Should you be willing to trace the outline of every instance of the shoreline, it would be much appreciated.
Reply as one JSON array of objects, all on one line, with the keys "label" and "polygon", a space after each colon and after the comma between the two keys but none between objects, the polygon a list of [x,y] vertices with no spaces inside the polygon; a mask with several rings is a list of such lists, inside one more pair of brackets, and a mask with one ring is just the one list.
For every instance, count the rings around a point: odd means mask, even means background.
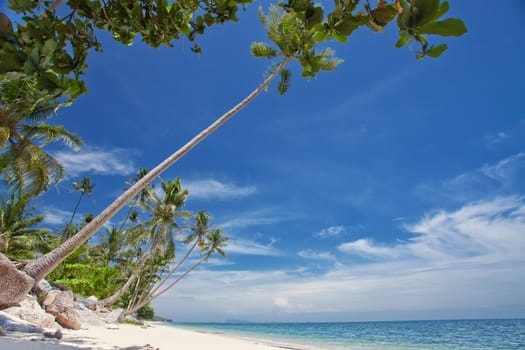
[{"label": "shoreline", "polygon": [[70,330],[63,330],[63,338],[60,340],[44,338],[41,334],[15,333],[9,333],[5,336],[0,337],[0,349],[17,350],[72,350],[85,349],[108,350],[170,350],[176,348],[187,350],[208,350],[212,349],[239,350],[305,350],[300,348],[283,344],[275,344],[257,339],[247,339],[231,335],[201,332],[202,331],[184,329],[159,323],[147,323],[146,327],[126,324],[120,324],[115,328],[109,328],[101,326],[89,326],[76,331]]}]

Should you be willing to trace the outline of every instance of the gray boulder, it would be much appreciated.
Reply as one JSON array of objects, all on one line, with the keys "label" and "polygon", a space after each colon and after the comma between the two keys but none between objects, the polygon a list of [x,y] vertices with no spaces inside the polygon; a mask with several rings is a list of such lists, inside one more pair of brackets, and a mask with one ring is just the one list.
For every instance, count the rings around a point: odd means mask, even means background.
[{"label": "gray boulder", "polygon": [[43,333],[43,328],[19,319],[4,312],[0,311],[0,328],[6,331],[18,332],[31,333]]},{"label": "gray boulder", "polygon": [[75,309],[72,291],[58,291],[54,290],[49,292],[44,301],[44,306],[46,311],[54,316],[59,324],[66,328],[76,330],[80,329],[81,325],[78,313]]},{"label": "gray boulder", "polygon": [[42,279],[42,280],[38,282],[37,287],[39,290],[45,293],[48,293],[54,289],[48,281],[44,279]]},{"label": "gray boulder", "polygon": [[118,308],[118,309],[113,310],[109,313],[103,316],[101,316],[106,322],[113,323],[118,323],[122,317],[122,315],[124,311],[122,308]]},{"label": "gray boulder", "polygon": [[81,324],[83,325],[96,326],[104,326],[105,322],[94,312],[86,309],[87,310],[77,310]]},{"label": "gray boulder", "polygon": [[20,306],[12,307],[2,310],[6,313],[13,316],[44,328],[56,328],[55,317],[45,312],[34,297],[28,294],[25,299],[21,303],[20,301]]}]

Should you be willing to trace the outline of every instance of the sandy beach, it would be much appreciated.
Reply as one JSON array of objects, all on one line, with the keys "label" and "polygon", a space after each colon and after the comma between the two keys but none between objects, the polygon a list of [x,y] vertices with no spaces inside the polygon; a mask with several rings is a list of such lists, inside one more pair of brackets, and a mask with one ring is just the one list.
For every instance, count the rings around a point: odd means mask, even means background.
[{"label": "sandy beach", "polygon": [[39,334],[18,334],[12,333],[5,337],[0,337],[0,349],[5,350],[69,350],[81,348],[87,349],[114,350],[151,350],[155,349],[164,350],[178,349],[191,350],[227,349],[232,350],[275,350],[279,347],[258,343],[244,339],[215,334],[186,330],[155,323],[144,327],[124,324],[118,325],[118,329],[111,329],[91,326],[77,331],[64,330],[64,337],[60,340],[45,339]]}]

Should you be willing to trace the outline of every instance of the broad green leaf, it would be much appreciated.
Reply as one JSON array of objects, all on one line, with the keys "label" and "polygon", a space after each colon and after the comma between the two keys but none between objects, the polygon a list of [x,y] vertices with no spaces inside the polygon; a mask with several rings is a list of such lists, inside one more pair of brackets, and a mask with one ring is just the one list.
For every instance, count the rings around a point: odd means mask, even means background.
[{"label": "broad green leaf", "polygon": [[305,14],[306,28],[310,29],[319,24],[322,22],[324,16],[324,12],[322,8],[319,6],[310,6],[307,10]]},{"label": "broad green leaf", "polygon": [[326,39],[328,35],[328,31],[326,27],[323,25],[321,25],[319,29],[315,31],[315,35],[314,33],[313,38],[316,42],[321,42],[325,40]]},{"label": "broad green leaf", "polygon": [[420,26],[426,24],[435,18],[436,14],[440,11],[440,0],[413,0],[413,11],[412,9],[413,17],[413,24],[416,26]]},{"label": "broad green leaf", "polygon": [[337,31],[333,30],[332,32],[331,30],[331,35],[336,41],[341,42],[347,42],[348,40],[347,36],[341,34]]},{"label": "broad green leaf", "polygon": [[44,44],[44,45],[48,50],[52,52],[56,50],[58,45],[57,44],[57,43],[54,39],[50,38]]},{"label": "broad green leaf", "polygon": [[458,37],[466,33],[467,29],[463,21],[458,19],[451,19],[430,23],[418,28],[419,33],[430,34],[435,34],[443,36],[451,36]]},{"label": "broad green leaf", "polygon": [[385,6],[378,8],[374,9],[371,13],[371,17],[374,23],[379,26],[384,27],[394,19],[398,13],[398,11],[395,5],[387,5],[389,6]]},{"label": "broad green leaf", "polygon": [[437,58],[440,57],[443,52],[447,50],[447,45],[445,44],[439,44],[441,45],[433,46],[426,52],[426,55],[433,58]]},{"label": "broad green leaf", "polygon": [[409,35],[403,32],[400,32],[400,39],[396,42],[395,46],[398,48],[400,48],[404,46],[410,39]]}]

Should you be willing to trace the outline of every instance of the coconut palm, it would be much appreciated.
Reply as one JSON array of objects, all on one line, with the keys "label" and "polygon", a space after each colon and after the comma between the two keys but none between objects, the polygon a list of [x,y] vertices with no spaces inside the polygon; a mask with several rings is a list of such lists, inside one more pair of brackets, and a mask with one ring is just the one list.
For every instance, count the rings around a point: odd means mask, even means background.
[{"label": "coconut palm", "polygon": [[74,232],[72,228],[72,223],[75,217],[79,207],[82,200],[85,195],[91,195],[96,184],[92,184],[90,177],[84,177],[79,181],[75,180],[72,184],[73,188],[77,191],[80,192],[80,196],[77,201],[70,219],[62,234],[64,239],[69,238],[72,234]]},{"label": "coconut palm", "polygon": [[12,258],[19,259],[30,259],[38,252],[42,250],[44,245],[48,243],[46,239],[49,234],[48,230],[44,228],[35,228],[35,226],[41,223],[43,219],[43,214],[33,215],[35,207],[28,205],[31,199],[31,195],[23,192],[18,194],[13,190],[7,200],[3,194],[0,205],[0,252]]},{"label": "coconut palm", "polygon": [[[258,57],[282,58],[265,81],[240,102],[162,162],[120,196],[79,232],[56,249],[42,257],[27,264],[24,269],[25,274],[37,282],[47,275],[63,260],[91,237],[109,220],[132,199],[162,173],[256,98],[280,74],[279,92],[284,93],[288,86],[290,74],[286,67],[291,60],[296,60],[303,68],[303,76],[311,77],[321,70],[333,70],[341,61],[332,58],[333,52],[326,49],[319,52],[315,50],[316,44],[333,38],[344,42],[358,27],[367,26],[376,31],[381,31],[386,24],[398,17],[402,22],[411,20],[415,15],[414,2],[400,1],[406,8],[400,16],[394,5],[381,2],[373,11],[367,1],[364,5],[366,12],[357,8],[361,1],[338,2],[333,11],[325,17],[323,8],[310,1],[304,1],[292,1],[282,6],[282,13],[274,7],[269,16],[261,16],[262,21],[274,46],[258,43],[252,44],[252,54]],[[411,27],[406,33],[412,33],[408,39],[403,36],[397,45],[401,47],[413,37],[415,41],[427,40]],[[9,295],[13,299],[5,302],[14,302],[23,299],[23,292]],[[441,17],[448,9],[448,3],[438,9],[439,16],[430,17],[433,19]],[[446,47],[435,47],[432,57],[437,57]],[[449,31],[445,30],[429,34],[448,35]],[[463,28],[453,34],[461,35]]]},{"label": "coconut palm", "polygon": [[150,189],[147,195],[148,200],[143,205],[150,213],[150,219],[138,224],[129,230],[131,233],[130,237],[133,244],[139,244],[147,239],[147,245],[140,248],[146,248],[146,253],[141,257],[133,271],[123,286],[115,293],[101,302],[108,307],[114,304],[132,285],[132,284],[139,275],[142,269],[151,258],[152,256],[160,254],[167,259],[173,259],[175,246],[173,237],[175,230],[180,229],[176,219],[183,218],[187,218],[189,214],[181,210],[188,195],[188,190],[182,190],[180,178],[172,181],[161,181],[161,195]]},{"label": "coconut palm", "polygon": [[[205,239],[200,243],[201,258],[195,262],[192,266],[179,276],[173,280],[170,284],[163,288],[154,288],[138,302],[135,303],[124,311],[123,315],[130,315],[136,313],[141,308],[151,303],[155,299],[170,289],[182,280],[202,263],[208,261],[208,260],[212,254],[216,253],[226,258],[226,254],[223,249],[227,244],[228,238],[224,235],[220,229],[214,229],[212,232],[207,234]],[[164,284],[172,275],[172,271],[169,272],[158,285]]]},{"label": "coconut palm", "polygon": [[64,169],[60,163],[43,149],[47,145],[53,142],[61,141],[67,146],[73,149],[77,149],[81,146],[82,142],[78,136],[68,131],[62,126],[51,125],[46,123],[47,119],[55,115],[56,110],[60,104],[54,100],[43,96],[33,78],[23,79],[3,79],[0,86],[0,171],[5,181],[9,187],[19,190],[23,188],[27,192],[35,196],[46,190],[51,183],[57,183],[64,177]]}]

